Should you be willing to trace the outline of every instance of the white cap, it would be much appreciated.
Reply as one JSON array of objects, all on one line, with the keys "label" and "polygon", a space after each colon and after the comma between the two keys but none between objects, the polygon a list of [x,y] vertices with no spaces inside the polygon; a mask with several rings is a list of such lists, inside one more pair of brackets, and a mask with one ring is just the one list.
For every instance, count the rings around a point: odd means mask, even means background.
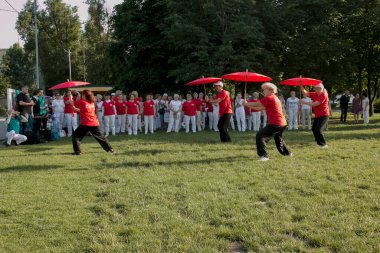
[{"label": "white cap", "polygon": [[216,86],[221,86],[223,89],[223,82],[221,81],[219,81],[215,83],[214,84],[213,86],[215,87]]},{"label": "white cap", "polygon": [[168,94],[166,93],[164,93],[163,96],[165,97],[166,96],[167,98]]},{"label": "white cap", "polygon": [[115,96],[117,94],[115,93],[111,93],[111,96]]},{"label": "white cap", "polygon": [[323,83],[320,83],[314,86],[316,88],[320,88],[324,89],[324,87]]}]

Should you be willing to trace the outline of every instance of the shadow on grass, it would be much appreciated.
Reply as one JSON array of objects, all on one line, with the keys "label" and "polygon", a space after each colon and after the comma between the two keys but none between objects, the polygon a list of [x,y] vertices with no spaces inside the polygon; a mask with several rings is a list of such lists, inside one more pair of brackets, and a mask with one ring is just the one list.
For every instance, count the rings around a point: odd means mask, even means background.
[{"label": "shadow on grass", "polygon": [[0,173],[4,173],[23,172],[42,171],[53,170],[63,168],[63,166],[59,165],[27,165],[29,166],[21,165],[23,166],[19,165],[18,166],[14,166],[6,167],[2,169],[0,169]]}]

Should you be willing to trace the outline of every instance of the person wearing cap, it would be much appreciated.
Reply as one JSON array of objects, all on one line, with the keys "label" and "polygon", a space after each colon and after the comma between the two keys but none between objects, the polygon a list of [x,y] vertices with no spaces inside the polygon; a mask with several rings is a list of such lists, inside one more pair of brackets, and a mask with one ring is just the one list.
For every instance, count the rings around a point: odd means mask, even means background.
[{"label": "person wearing cap", "polygon": [[235,112],[237,123],[237,127],[239,132],[245,132],[246,127],[245,123],[246,123],[244,106],[243,105],[244,100],[241,93],[237,93],[237,95],[235,101]]},{"label": "person wearing cap", "polygon": [[257,152],[260,158],[260,161],[265,161],[269,160],[266,147],[266,143],[273,137],[275,141],[278,151],[284,156],[292,156],[292,154],[289,150],[285,142],[282,137],[283,133],[286,129],[287,124],[281,107],[281,103],[277,96],[277,87],[272,83],[264,83],[261,87],[263,90],[264,96],[265,97],[258,102],[244,102],[244,105],[251,108],[255,108],[259,109],[264,108],[266,111],[268,118],[268,124],[263,128],[256,134],[256,140]]},{"label": "person wearing cap", "polygon": [[214,84],[214,86],[218,93],[215,97],[214,99],[210,99],[210,102],[215,103],[219,105],[219,116],[218,127],[220,135],[220,138],[221,142],[231,142],[231,138],[228,132],[228,127],[233,113],[232,110],[231,99],[230,101],[229,93],[223,89],[223,82],[219,81]]},{"label": "person wearing cap", "polygon": [[314,88],[315,92],[306,92],[301,82],[300,87],[303,94],[311,98],[312,102],[308,102],[301,100],[301,104],[305,104],[311,106],[315,116],[313,122],[312,129],[316,142],[318,146],[324,149],[328,148],[323,133],[327,125],[330,114],[329,105],[329,101],[328,94],[324,87],[322,83],[315,85]]},{"label": "person wearing cap", "polygon": [[182,103],[179,99],[179,95],[178,94],[174,94],[174,100],[171,100],[171,101],[168,106],[169,112],[170,110],[169,118],[169,122],[168,126],[167,133],[172,132],[173,129],[177,134],[179,130],[180,118],[180,116],[182,108]]}]

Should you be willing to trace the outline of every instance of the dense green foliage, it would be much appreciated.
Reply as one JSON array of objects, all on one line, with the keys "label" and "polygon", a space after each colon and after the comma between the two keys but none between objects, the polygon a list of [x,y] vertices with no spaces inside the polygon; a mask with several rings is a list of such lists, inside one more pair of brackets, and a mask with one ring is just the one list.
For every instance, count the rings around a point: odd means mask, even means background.
[{"label": "dense green foliage", "polygon": [[42,145],[1,148],[0,186],[0,252],[90,252],[97,253],[120,252],[174,253],[181,252],[226,252],[231,241],[239,241],[248,252],[380,252],[380,176],[379,172],[380,118],[376,116],[370,125],[331,124],[326,134],[329,149],[323,150],[314,146],[311,131],[285,131],[284,137],[293,153],[294,157],[283,157],[278,153],[272,140],[267,146],[271,160],[265,163],[258,162],[254,142],[254,133],[232,133],[233,142],[222,145],[218,140],[218,133],[208,131],[194,134],[181,133],[110,137],[110,141],[119,155],[113,157],[103,151],[93,137],[85,137],[82,144],[84,155],[77,157],[71,157],[72,147],[69,139],[62,139],[57,142]]}]

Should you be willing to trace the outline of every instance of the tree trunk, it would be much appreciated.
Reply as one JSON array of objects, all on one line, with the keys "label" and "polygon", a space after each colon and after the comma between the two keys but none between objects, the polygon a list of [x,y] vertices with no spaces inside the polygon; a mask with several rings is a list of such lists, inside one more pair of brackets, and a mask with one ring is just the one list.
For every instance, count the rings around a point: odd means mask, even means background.
[{"label": "tree trunk", "polygon": [[363,68],[359,67],[358,72],[358,80],[359,94],[362,94],[362,69]]},{"label": "tree trunk", "polygon": [[369,74],[368,73],[367,80],[367,87],[368,91],[369,105],[369,114],[371,118],[373,115],[372,99],[371,84],[371,79]]},{"label": "tree trunk", "polygon": [[373,95],[371,101],[375,101],[377,99],[378,95],[378,88],[379,88],[378,86],[379,76],[377,76],[374,82],[374,88]]}]

